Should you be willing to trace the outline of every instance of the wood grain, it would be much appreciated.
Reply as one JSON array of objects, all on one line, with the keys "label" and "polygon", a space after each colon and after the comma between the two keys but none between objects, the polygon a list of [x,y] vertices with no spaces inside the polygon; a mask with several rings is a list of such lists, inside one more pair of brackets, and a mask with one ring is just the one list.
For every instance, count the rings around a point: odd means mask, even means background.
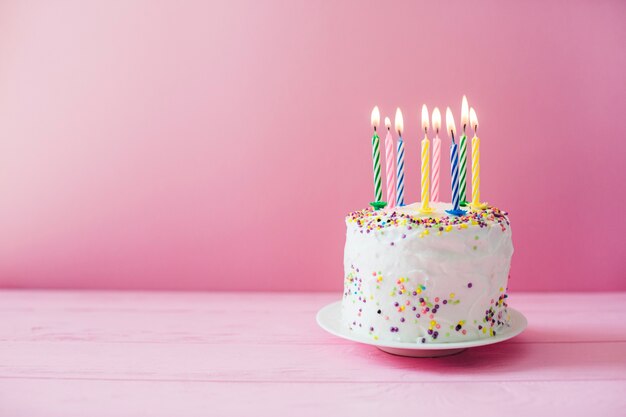
[{"label": "wood grain", "polygon": [[339,298],[338,294],[69,292],[29,291],[1,291],[0,302],[0,416],[155,415],[310,415],[376,415],[407,410],[406,404],[427,408],[429,415],[449,415],[462,409],[466,415],[489,415],[488,410],[499,410],[509,416],[551,413],[561,415],[624,415],[626,384],[626,293],[570,294],[512,294],[510,303],[526,315],[530,326],[522,335],[508,342],[469,350],[457,356],[434,359],[415,359],[392,356],[373,348],[337,339],[317,328],[314,314],[322,306]]}]

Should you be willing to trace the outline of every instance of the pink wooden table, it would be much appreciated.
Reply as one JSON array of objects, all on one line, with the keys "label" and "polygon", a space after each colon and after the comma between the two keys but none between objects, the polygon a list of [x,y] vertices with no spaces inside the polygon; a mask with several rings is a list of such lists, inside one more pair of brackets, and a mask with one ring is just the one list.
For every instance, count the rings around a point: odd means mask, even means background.
[{"label": "pink wooden table", "polygon": [[75,416],[249,416],[284,415],[295,416],[435,416],[439,415],[488,416],[626,416],[626,293],[584,295],[512,293],[509,303],[526,314],[530,326],[521,336],[502,344],[473,349],[452,357],[433,359],[415,359],[392,356],[373,348],[331,337],[316,326],[315,313],[320,307],[339,298],[339,294],[79,292],[5,291],[0,292],[0,417]]}]

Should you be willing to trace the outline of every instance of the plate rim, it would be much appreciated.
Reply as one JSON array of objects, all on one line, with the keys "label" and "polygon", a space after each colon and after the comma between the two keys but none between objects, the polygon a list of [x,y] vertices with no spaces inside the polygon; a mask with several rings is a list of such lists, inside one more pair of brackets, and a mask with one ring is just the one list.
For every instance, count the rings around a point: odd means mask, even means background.
[{"label": "plate rim", "polygon": [[399,349],[416,350],[439,350],[468,348],[484,346],[502,342],[510,339],[519,335],[527,328],[528,322],[527,318],[518,310],[511,307],[507,307],[512,317],[513,325],[504,332],[500,333],[493,337],[463,342],[427,343],[417,343],[385,341],[367,339],[363,336],[355,335],[347,330],[337,328],[328,324],[324,318],[326,314],[329,314],[333,309],[337,309],[336,313],[340,313],[341,305],[341,299],[328,304],[319,309],[316,315],[316,322],[322,329],[331,334],[338,337],[355,342],[380,347],[385,347]]}]

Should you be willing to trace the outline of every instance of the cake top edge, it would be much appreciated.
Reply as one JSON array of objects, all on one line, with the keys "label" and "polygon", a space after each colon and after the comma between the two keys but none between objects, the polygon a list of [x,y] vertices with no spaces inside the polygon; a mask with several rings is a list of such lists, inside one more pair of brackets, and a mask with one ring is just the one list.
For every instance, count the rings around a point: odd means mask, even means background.
[{"label": "cake top edge", "polygon": [[450,204],[438,203],[431,203],[432,213],[424,214],[420,212],[421,203],[415,203],[405,206],[375,210],[371,207],[349,213],[346,218],[346,223],[353,224],[360,228],[364,228],[368,230],[378,230],[391,227],[415,227],[422,226],[426,228],[441,228],[469,225],[484,227],[489,225],[498,224],[505,229],[509,224],[508,213],[493,206],[488,206],[483,209],[468,210],[466,214],[459,216],[448,215],[445,210],[450,208]]}]

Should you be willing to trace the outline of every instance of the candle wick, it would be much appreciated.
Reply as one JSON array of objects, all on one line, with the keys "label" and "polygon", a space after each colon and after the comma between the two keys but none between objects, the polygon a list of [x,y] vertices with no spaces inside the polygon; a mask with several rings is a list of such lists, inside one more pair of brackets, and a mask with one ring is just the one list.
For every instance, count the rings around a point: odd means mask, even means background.
[{"label": "candle wick", "polygon": [[377,130],[377,129],[376,125],[373,126],[374,132],[378,131]]}]

